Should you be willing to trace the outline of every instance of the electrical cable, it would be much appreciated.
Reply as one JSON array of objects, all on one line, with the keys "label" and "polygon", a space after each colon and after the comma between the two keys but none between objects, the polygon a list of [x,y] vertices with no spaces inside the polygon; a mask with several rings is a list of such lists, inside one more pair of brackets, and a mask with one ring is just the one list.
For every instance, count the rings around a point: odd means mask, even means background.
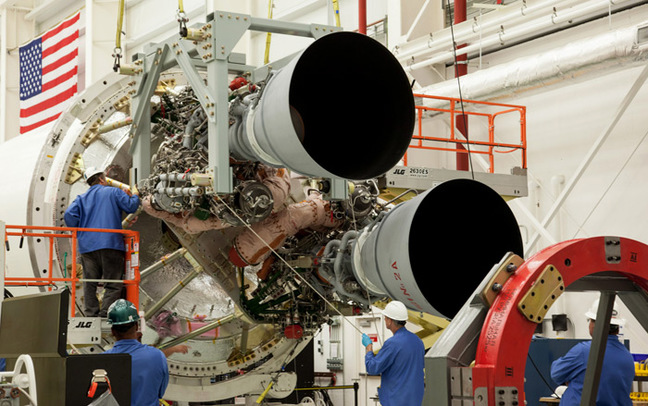
[{"label": "electrical cable", "polygon": [[373,306],[370,298],[370,294],[368,290],[369,289],[365,289],[368,298],[372,319],[372,324],[373,322],[375,328],[378,341],[381,346],[382,346],[383,340],[382,340],[380,332],[378,328],[378,323],[375,322],[376,318],[376,317],[373,311]]},{"label": "electrical cable", "polygon": [[[447,4],[448,19],[450,23],[450,29],[453,46],[453,55],[454,59],[455,75],[457,80],[458,90],[464,128],[466,130],[466,134],[462,134],[466,140],[466,146],[469,162],[470,171],[471,171],[472,180],[475,180],[474,167],[472,161],[472,156],[470,148],[470,140],[467,133],[467,117],[465,113],[464,102],[462,94],[460,78],[458,74],[458,69],[457,46],[455,39],[454,30],[454,24],[450,14],[450,5],[449,0],[445,3]],[[453,128],[456,127],[453,122]],[[467,59],[466,62],[467,65]]]},{"label": "electrical cable", "polygon": [[555,391],[545,378],[533,360],[529,352],[527,355],[529,360],[536,371],[542,380],[556,398],[560,399],[561,398]]}]

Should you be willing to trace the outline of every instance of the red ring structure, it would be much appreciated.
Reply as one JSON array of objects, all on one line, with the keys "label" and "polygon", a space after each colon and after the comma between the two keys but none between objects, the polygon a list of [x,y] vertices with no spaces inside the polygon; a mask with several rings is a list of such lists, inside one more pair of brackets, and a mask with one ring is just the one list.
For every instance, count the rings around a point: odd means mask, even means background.
[{"label": "red ring structure", "polygon": [[523,297],[547,266],[552,265],[561,273],[566,288],[572,283],[581,278],[598,272],[615,271],[631,280],[648,292],[648,246],[635,240],[620,238],[620,260],[608,264],[605,241],[607,237],[594,237],[590,238],[562,242],[540,251],[522,264],[504,285],[489,311],[481,331],[476,354],[475,365],[472,372],[473,388],[488,388],[488,405],[495,405],[495,388],[517,388],[519,406],[524,404],[524,376],[527,356],[533,333],[537,325],[527,319],[518,309],[518,304]]}]

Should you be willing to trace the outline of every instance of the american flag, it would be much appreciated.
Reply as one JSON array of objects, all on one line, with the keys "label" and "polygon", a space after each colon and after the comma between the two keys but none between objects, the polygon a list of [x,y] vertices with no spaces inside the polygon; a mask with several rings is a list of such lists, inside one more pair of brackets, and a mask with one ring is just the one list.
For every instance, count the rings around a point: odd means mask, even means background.
[{"label": "american flag", "polygon": [[57,119],[66,108],[77,91],[78,54],[79,44],[79,26],[80,12],[76,14],[29,43],[19,48],[20,70],[20,134],[25,133]]}]

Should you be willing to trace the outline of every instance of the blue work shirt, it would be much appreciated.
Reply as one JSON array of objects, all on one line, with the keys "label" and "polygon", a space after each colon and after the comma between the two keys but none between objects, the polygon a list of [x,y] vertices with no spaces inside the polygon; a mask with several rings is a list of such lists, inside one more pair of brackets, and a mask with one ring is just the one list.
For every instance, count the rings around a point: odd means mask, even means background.
[{"label": "blue work shirt", "polygon": [[0,371],[5,371],[6,367],[6,359],[4,358],[0,358]]},{"label": "blue work shirt", "polygon": [[131,393],[131,405],[136,406],[159,406],[159,401],[163,396],[169,381],[169,373],[166,358],[160,350],[150,346],[145,345],[134,339],[124,339],[116,342],[113,348],[103,353],[126,353],[131,355],[132,366],[131,375],[132,386]]},{"label": "blue work shirt", "polygon": [[366,353],[365,362],[367,373],[375,375],[381,374],[381,386],[377,389],[381,405],[386,406],[421,406],[424,393],[424,362],[425,348],[420,338],[403,327],[400,327],[391,338],[387,339],[377,355],[370,351]]},{"label": "blue work shirt", "polygon": [[[95,184],[84,193],[76,197],[64,214],[65,223],[69,227],[112,229],[122,230],[122,212],[131,213],[135,212],[141,203],[137,195],[130,196],[123,190],[113,187]],[[78,232],[78,249],[81,254],[102,249],[112,249],[125,251],[124,240],[122,235],[118,233],[108,233]]]},{"label": "blue work shirt", "polygon": [[[632,390],[632,385],[635,374],[634,359],[627,349],[619,341],[617,335],[609,335],[607,342],[596,402],[596,406],[632,406],[632,401],[629,395]],[[554,361],[551,367],[551,377],[558,384],[569,384],[561,399],[560,406],[576,406],[580,405],[591,341],[587,341],[577,344],[571,348],[566,355]]]}]

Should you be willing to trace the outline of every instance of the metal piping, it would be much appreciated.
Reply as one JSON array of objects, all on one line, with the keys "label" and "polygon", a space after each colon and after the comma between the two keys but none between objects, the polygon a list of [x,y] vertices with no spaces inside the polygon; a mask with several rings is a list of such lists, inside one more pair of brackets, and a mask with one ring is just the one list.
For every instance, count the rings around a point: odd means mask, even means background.
[{"label": "metal piping", "polygon": [[[636,42],[639,28],[646,24],[640,24],[633,27],[623,29],[578,41],[536,56],[519,58],[513,61],[466,75],[461,80],[462,98],[485,100],[509,96],[539,87],[544,86],[577,76],[581,79],[586,74],[605,69],[625,66],[629,63],[642,63],[648,59],[647,44],[638,45]],[[458,90],[456,80],[452,79],[428,86],[420,91],[424,94],[449,97],[458,97]],[[437,107],[437,102],[425,100],[425,105],[429,107]]]},{"label": "metal piping", "polygon": [[358,0],[358,16],[359,14],[358,31],[361,35],[362,34],[366,35],[367,31],[367,19],[366,8],[367,4],[366,0]]},{"label": "metal piping", "polygon": [[[527,23],[531,15],[541,12],[551,12],[558,3],[563,3],[563,8],[565,3],[554,0],[547,0],[529,5],[525,4],[519,8],[509,8],[492,13],[493,16],[497,15],[497,18],[489,18],[491,15],[486,15],[480,25],[476,23],[471,24],[468,22],[464,24],[460,24],[453,27],[454,31],[455,42],[465,42],[479,39],[480,31],[482,36],[489,30],[499,29],[504,22],[508,26]],[[396,55],[397,59],[402,62],[414,58],[418,58],[424,55],[437,53],[452,45],[452,38],[450,28],[448,28],[429,36],[419,38],[407,43],[397,45],[398,52]]]},{"label": "metal piping", "polygon": [[161,269],[166,265],[184,256],[187,252],[187,248],[181,248],[167,255],[144,270],[140,272],[140,281],[147,277],[151,275]]},{"label": "metal piping", "polygon": [[[180,281],[168,292],[157,302],[152,306],[146,310],[144,317],[147,320],[151,318],[154,315],[167,303],[183,289],[204,270],[202,266],[198,265],[196,261],[191,258],[192,265],[195,267]],[[189,260],[189,253],[184,256]]]},{"label": "metal piping", "polygon": [[[455,143],[457,151],[455,155],[456,169],[460,171],[470,171],[469,156],[466,147],[461,143]],[[459,78],[465,76],[468,72],[468,58],[467,54],[463,54],[455,56],[455,76],[460,83]],[[454,23],[458,24],[466,20],[467,8],[466,0],[456,0],[454,4]],[[468,141],[469,135],[468,119],[465,114],[458,114],[455,118],[454,126]],[[457,46],[460,50],[468,45],[463,43]],[[463,105],[460,107],[463,109]]]},{"label": "metal piping", "polygon": [[164,343],[158,346],[157,348],[161,349],[169,348],[182,343],[199,336],[207,332],[232,321],[236,320],[237,318],[235,314],[232,314],[210,323],[189,333]]},{"label": "metal piping", "polygon": [[347,248],[350,240],[357,238],[359,232],[352,230],[345,233],[342,239],[338,248],[336,257],[334,261],[334,269],[335,279],[339,282],[341,282],[342,276],[342,271],[341,267],[343,254]]},{"label": "metal piping", "polygon": [[[488,27],[492,26],[499,29],[484,36],[484,31],[475,30],[474,27],[469,27],[473,32],[469,33],[465,27],[458,28],[455,34],[455,43],[472,42],[472,44],[462,49],[456,49],[457,55],[475,52],[486,47],[498,45],[502,43],[515,41],[546,28],[552,27],[562,23],[577,19],[591,13],[609,9],[610,0],[598,0],[578,5],[567,11],[559,13],[553,10],[551,14],[542,16],[529,21],[521,21],[517,24],[512,23],[504,17],[495,20],[496,24],[488,22]],[[452,42],[450,36],[449,38],[432,42],[429,38],[427,47],[418,53],[409,54],[407,59],[404,54],[397,55],[397,59],[403,63],[407,60],[412,61],[419,57],[429,54],[433,56],[420,62],[409,65],[405,68],[408,72],[438,63],[450,63],[454,58],[454,50],[447,48],[452,48]]]}]

